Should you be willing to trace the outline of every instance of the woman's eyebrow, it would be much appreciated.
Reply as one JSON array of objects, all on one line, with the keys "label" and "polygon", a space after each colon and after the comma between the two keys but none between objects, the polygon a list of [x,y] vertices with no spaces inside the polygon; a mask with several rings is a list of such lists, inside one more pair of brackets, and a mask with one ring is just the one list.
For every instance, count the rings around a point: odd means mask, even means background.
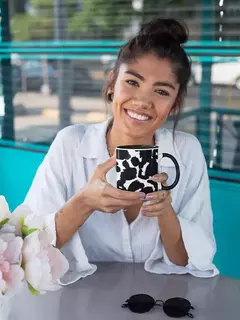
[{"label": "woman's eyebrow", "polygon": [[132,75],[138,78],[143,81],[145,81],[145,78],[143,76],[136,72],[132,70],[127,70],[125,73]]},{"label": "woman's eyebrow", "polygon": [[[166,81],[159,81],[152,84],[155,86],[164,86],[169,87],[174,90],[175,90],[175,87],[170,82]],[[141,75],[135,71],[131,70],[128,70],[124,73],[132,75],[138,78],[142,81],[143,81],[147,80]]]}]

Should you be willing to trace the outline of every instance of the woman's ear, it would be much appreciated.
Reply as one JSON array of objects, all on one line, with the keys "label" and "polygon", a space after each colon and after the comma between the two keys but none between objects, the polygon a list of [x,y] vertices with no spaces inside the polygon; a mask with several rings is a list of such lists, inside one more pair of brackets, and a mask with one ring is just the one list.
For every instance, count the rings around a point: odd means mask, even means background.
[{"label": "woman's ear", "polygon": [[108,75],[108,83],[111,83],[113,80],[113,70],[111,70]]},{"label": "woman's ear", "polygon": [[[108,95],[107,93],[108,102],[112,102],[113,101],[113,97],[114,91],[113,93],[113,88],[111,88],[113,87],[109,88]],[[112,84],[113,80],[113,78],[114,74],[112,70],[109,72],[108,79],[108,83],[111,84]]]}]

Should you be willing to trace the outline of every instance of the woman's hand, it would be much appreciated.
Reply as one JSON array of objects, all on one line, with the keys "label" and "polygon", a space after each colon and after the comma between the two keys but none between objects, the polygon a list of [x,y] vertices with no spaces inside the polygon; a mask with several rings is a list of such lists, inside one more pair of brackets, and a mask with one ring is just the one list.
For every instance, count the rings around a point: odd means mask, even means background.
[{"label": "woman's hand", "polygon": [[123,208],[127,208],[133,205],[141,204],[145,198],[145,193],[135,192],[123,191],[116,188],[109,184],[106,179],[106,175],[109,170],[114,167],[116,163],[115,155],[105,162],[97,166],[90,180],[81,192],[81,198],[91,211],[97,210],[106,213],[114,213],[118,211]]},{"label": "woman's hand", "polygon": [[[146,200],[143,204],[141,211],[142,215],[149,217],[159,217],[170,210],[172,210],[171,204],[172,200],[171,196],[170,191],[165,190],[162,190],[147,194],[146,199]],[[168,177],[166,173],[162,173],[154,175],[151,179],[156,182],[162,183],[162,185],[167,185],[166,182]]]},{"label": "woman's hand", "polygon": [[[183,240],[181,231],[181,227],[177,216],[174,211],[171,204],[172,200],[170,193],[170,191],[164,190],[159,191],[146,195],[147,200],[142,207],[141,211],[144,216],[149,217],[157,217],[159,226],[161,240],[170,261],[177,265],[182,266],[186,266],[188,262],[188,256]],[[159,182],[165,185],[168,177],[166,173],[158,174],[151,178],[154,181]]]}]

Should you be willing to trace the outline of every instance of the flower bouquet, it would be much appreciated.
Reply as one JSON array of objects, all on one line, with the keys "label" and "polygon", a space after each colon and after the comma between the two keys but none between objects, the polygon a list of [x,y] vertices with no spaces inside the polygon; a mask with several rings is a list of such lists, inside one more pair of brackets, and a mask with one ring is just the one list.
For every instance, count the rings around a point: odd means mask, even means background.
[{"label": "flower bouquet", "polygon": [[67,271],[69,267],[68,262],[59,250],[52,245],[54,238],[49,229],[44,224],[44,220],[40,216],[34,215],[30,208],[25,205],[21,205],[11,214],[8,204],[3,196],[0,196],[0,320],[7,319],[9,311],[9,301],[21,288],[24,282],[26,282],[30,291],[35,295],[46,293],[48,291],[54,291],[60,288],[58,281]]}]

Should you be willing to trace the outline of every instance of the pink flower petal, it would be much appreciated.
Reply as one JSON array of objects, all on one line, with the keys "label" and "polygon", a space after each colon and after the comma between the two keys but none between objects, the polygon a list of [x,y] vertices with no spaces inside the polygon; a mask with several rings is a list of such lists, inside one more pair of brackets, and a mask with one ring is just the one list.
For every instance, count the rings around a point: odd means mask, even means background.
[{"label": "pink flower petal", "polygon": [[6,242],[0,238],[0,257],[1,257],[7,248],[7,242]]},{"label": "pink flower petal", "polygon": [[9,243],[7,248],[4,253],[4,256],[7,261],[11,264],[21,263],[21,252],[23,243],[23,239],[20,237],[15,237],[15,239]]},{"label": "pink flower petal", "polygon": [[52,271],[52,277],[53,281],[55,281],[60,278],[67,272],[69,268],[69,264],[67,259],[65,257],[58,249],[53,247],[54,246],[50,246],[48,249],[48,254],[51,267]]},{"label": "pink flower petal", "polygon": [[7,202],[4,196],[0,196],[0,222],[5,219],[8,218],[9,218],[10,214],[9,207]]},{"label": "pink flower petal", "polygon": [[3,278],[6,282],[8,287],[11,289],[18,289],[21,285],[22,282],[24,278],[24,272],[22,268],[20,266],[16,265],[11,265],[8,273],[3,273]]},{"label": "pink flower petal", "polygon": [[61,277],[65,274],[69,267],[68,261],[62,254],[60,251],[52,246],[49,241],[49,236],[48,232],[44,231],[36,231],[31,234],[24,239],[23,248],[23,258],[24,262],[25,278],[31,285],[35,289],[42,293],[46,291],[52,290],[57,290],[61,287],[55,282]]},{"label": "pink flower petal", "polygon": [[7,285],[4,279],[0,278],[0,296],[1,298],[1,293],[5,293],[7,289]]},{"label": "pink flower petal", "polygon": [[42,265],[40,259],[36,257],[30,257],[32,258],[26,261],[25,262],[25,278],[31,285],[34,289],[38,290],[41,284],[42,274]]},{"label": "pink flower petal", "polygon": [[18,206],[11,215],[8,223],[11,225],[15,226],[16,229],[19,234],[20,232],[21,226],[21,222],[20,218],[24,217],[24,218],[33,213],[31,209],[27,205],[23,204],[19,206]]},{"label": "pink flower petal", "polygon": [[41,245],[39,241],[39,231],[37,231],[30,234],[24,239],[22,252],[23,252],[24,261],[26,261],[37,255],[40,251],[41,249]]},{"label": "pink flower petal", "polygon": [[2,273],[6,273],[9,272],[10,266],[9,262],[5,260],[1,262],[0,265],[0,270]]}]

